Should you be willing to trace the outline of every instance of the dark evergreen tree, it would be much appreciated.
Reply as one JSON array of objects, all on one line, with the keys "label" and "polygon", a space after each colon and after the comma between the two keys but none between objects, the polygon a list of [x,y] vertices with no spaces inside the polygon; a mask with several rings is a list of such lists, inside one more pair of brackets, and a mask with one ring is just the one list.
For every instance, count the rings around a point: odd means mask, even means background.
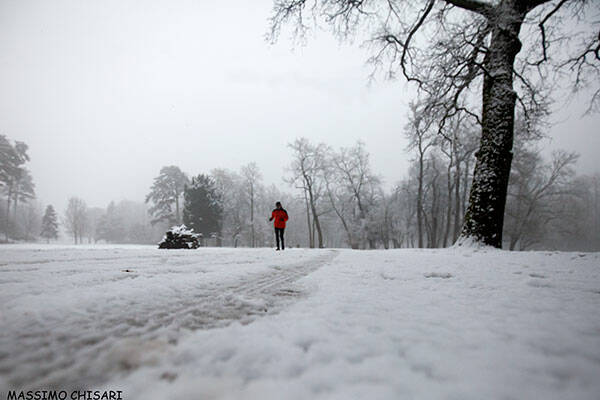
[{"label": "dark evergreen tree", "polygon": [[2,216],[2,225],[5,235],[5,239],[8,241],[10,229],[10,204],[12,197],[12,177],[14,174],[16,167],[15,168],[16,154],[13,146],[5,135],[0,135],[0,188],[6,196],[7,203],[6,210]]},{"label": "dark evergreen tree", "polygon": [[160,169],[159,176],[156,177],[149,193],[146,198],[146,203],[152,202],[153,206],[148,210],[153,218],[151,222],[153,224],[165,220],[172,224],[178,224],[181,222],[180,201],[185,187],[189,182],[188,177],[176,166],[166,166]]},{"label": "dark evergreen tree", "polygon": [[32,177],[29,171],[25,168],[18,168],[14,176],[13,195],[13,214],[16,221],[17,215],[17,209],[19,201],[22,202],[27,202],[35,198],[35,185],[33,181]]},{"label": "dark evergreen tree", "polygon": [[9,185],[10,179],[13,173],[16,156],[14,148],[10,142],[5,135],[0,135],[0,187],[5,187]]},{"label": "dark evergreen tree", "polygon": [[217,188],[215,181],[209,176],[201,174],[196,177],[192,178],[191,184],[185,188],[184,195],[184,201],[183,220],[186,226],[194,229],[195,232],[200,233],[206,238],[215,235],[219,238],[221,233],[223,217],[223,200],[222,196]]},{"label": "dark evergreen tree", "polygon": [[[24,142],[16,141],[12,145],[5,135],[0,135],[0,188],[2,188],[6,196],[7,202],[5,217],[5,236],[7,241],[9,237],[9,233],[14,235],[15,233],[11,226],[16,226],[17,210],[19,201],[25,202],[35,197],[33,180],[28,170],[22,166],[31,159],[27,155],[28,147]],[[11,203],[13,206],[13,222],[10,218]]]},{"label": "dark evergreen tree", "polygon": [[48,205],[45,211],[42,221],[42,227],[41,231],[40,236],[44,238],[49,242],[50,239],[58,239],[58,224],[57,215],[52,205]]}]

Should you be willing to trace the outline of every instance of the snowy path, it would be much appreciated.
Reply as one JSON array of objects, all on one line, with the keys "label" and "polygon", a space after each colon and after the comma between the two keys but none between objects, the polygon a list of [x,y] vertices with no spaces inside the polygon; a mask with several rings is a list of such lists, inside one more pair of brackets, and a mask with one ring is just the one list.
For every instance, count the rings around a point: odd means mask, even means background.
[{"label": "snowy path", "polygon": [[111,381],[111,387],[118,386],[133,399],[155,400],[218,399],[302,400],[309,399],[350,399],[539,400],[600,400],[600,253],[512,252],[489,250],[431,250],[405,249],[385,251],[343,251],[325,268],[319,269],[302,280],[303,284],[314,286],[309,295],[279,313],[246,325],[233,324],[221,329],[197,331],[163,353],[155,353],[160,360],[156,365],[139,368],[124,379]]},{"label": "snowy path", "polygon": [[301,296],[303,288],[294,283],[336,257],[336,251],[301,252],[293,249],[275,254],[272,249],[249,250],[219,249],[203,249],[196,251],[159,251],[153,248],[65,248],[59,251],[50,248],[34,251],[6,248],[0,255],[0,323],[2,330],[0,337],[0,375],[10,387],[25,387],[87,388],[128,373],[142,365],[155,363],[153,356],[147,359],[145,349],[154,354],[160,347],[176,344],[182,334],[195,330],[226,326],[233,321],[250,322],[258,316],[278,311],[295,297]]},{"label": "snowy path", "polygon": [[6,390],[58,389],[123,390],[125,400],[252,399],[328,399],[561,400],[600,400],[600,253],[512,252],[484,249],[408,249],[372,251],[291,249],[281,253],[268,249],[200,249],[196,251],[161,251],[147,247],[65,248],[34,246],[0,247],[0,399],[6,398]]}]

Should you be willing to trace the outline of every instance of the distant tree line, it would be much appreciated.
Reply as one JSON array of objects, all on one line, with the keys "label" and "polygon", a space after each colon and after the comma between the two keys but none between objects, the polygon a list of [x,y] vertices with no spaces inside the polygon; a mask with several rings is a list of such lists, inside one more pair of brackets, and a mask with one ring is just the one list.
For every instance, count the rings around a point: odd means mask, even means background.
[{"label": "distant tree line", "polygon": [[[442,130],[414,105],[405,131],[409,142],[408,150],[413,156],[407,177],[386,191],[380,177],[373,172],[365,145],[359,141],[353,146],[334,149],[323,143],[313,143],[301,137],[288,145],[292,156],[285,180],[292,190],[262,184],[262,176],[256,164],[251,163],[236,171],[215,168],[207,175],[201,174],[191,179],[176,166],[163,167],[146,200],[152,204],[152,199],[171,199],[157,207],[156,203],[150,207],[153,222],[165,221],[173,225],[183,223],[203,234],[209,245],[257,247],[272,245],[272,226],[266,219],[277,200],[282,201],[291,217],[287,234],[290,244],[306,247],[349,247],[357,249],[416,247],[438,248],[450,246],[458,240],[465,216],[478,141],[476,127],[467,118],[454,118]],[[544,134],[525,126],[524,120],[518,116],[513,165],[508,188],[508,199],[505,211],[504,247],[513,250],[539,249],[600,250],[600,175],[576,176],[574,169],[578,155],[556,150],[548,161],[542,157],[538,144]],[[181,213],[177,214],[176,199],[183,207]]]},{"label": "distant tree line", "polygon": [[[549,159],[543,159],[538,142],[545,137],[539,126],[532,126],[521,116],[517,116],[515,124],[515,136],[512,166],[508,184],[507,201],[504,214],[503,247],[512,250],[541,249],[586,250],[600,250],[600,199],[599,194],[600,174],[589,176],[577,176],[574,170],[578,157],[574,152],[554,151]],[[406,131],[409,142],[409,150],[414,156],[408,176],[397,185],[386,208],[385,215],[393,215],[390,224],[383,225],[402,246],[417,247],[446,247],[458,239],[468,205],[468,197],[477,147],[477,126],[464,118],[454,118],[442,128],[433,119],[427,120],[425,115],[414,104]]]},{"label": "distant tree line", "polygon": [[[76,243],[157,243],[169,227],[183,223],[203,235],[205,245],[240,247],[272,246],[273,230],[267,219],[276,201],[282,201],[291,217],[286,235],[291,246],[314,247],[349,247],[357,249],[416,247],[446,247],[456,242],[465,217],[477,143],[477,127],[469,119],[458,116],[442,127],[416,104],[411,109],[405,133],[409,141],[407,151],[413,156],[407,176],[390,189],[385,188],[381,178],[373,172],[365,143],[359,142],[352,146],[335,149],[323,143],[313,143],[305,138],[299,138],[288,144],[291,155],[284,186],[265,185],[257,163],[250,163],[235,171],[219,168],[191,177],[176,166],[164,166],[152,184],[145,203],[130,201],[111,202],[105,207],[88,207],[83,199],[72,197],[60,215],[51,204],[43,208],[36,202],[33,181],[25,165],[29,159],[26,144],[0,137],[0,181],[2,192],[0,219],[5,240],[43,240],[49,242],[59,238],[62,230]],[[574,170],[578,155],[556,150],[549,159],[542,158],[539,143],[544,133],[527,125],[524,118],[517,116],[514,155],[508,189],[505,216],[503,247],[513,250],[540,249],[600,251],[600,174],[579,177]]]},{"label": "distant tree line", "polygon": [[57,213],[52,205],[48,205],[42,215],[42,206],[36,201],[35,186],[32,176],[26,165],[30,160],[28,152],[29,148],[27,144],[21,141],[12,142],[4,135],[0,135],[0,191],[2,195],[0,199],[0,227],[3,242],[18,241],[33,241],[38,238],[42,238],[47,241],[54,240],[59,237],[59,225]]},{"label": "distant tree line", "polygon": [[[262,177],[255,162],[240,168],[239,173],[223,169],[215,169],[209,174],[199,174],[190,178],[176,166],[166,166],[161,169],[152,186],[146,200],[150,205],[149,212],[153,224],[164,223],[175,225],[183,223],[203,236],[204,244],[254,247],[268,245],[269,233],[265,218],[255,219],[259,215],[264,216],[268,214]],[[274,196],[272,202],[276,201]]]},{"label": "distant tree line", "polygon": [[72,237],[75,244],[82,243],[150,244],[158,243],[168,224],[152,225],[148,213],[148,207],[143,203],[125,200],[118,202],[111,201],[106,208],[96,207],[88,207],[83,199],[76,197],[70,197],[63,218],[63,224],[66,232]]}]

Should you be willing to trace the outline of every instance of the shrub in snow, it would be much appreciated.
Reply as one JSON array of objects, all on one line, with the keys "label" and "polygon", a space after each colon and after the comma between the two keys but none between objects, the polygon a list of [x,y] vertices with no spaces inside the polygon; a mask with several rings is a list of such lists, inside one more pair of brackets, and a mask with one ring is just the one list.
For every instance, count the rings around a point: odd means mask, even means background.
[{"label": "shrub in snow", "polygon": [[159,249],[195,249],[200,247],[200,242],[202,238],[202,234],[194,233],[193,229],[189,229],[184,225],[172,227],[165,235],[159,245]]}]

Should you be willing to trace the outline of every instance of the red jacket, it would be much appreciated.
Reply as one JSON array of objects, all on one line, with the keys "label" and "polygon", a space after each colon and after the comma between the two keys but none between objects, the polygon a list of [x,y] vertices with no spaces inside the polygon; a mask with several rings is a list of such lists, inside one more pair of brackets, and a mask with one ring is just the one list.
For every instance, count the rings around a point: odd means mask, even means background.
[{"label": "red jacket", "polygon": [[278,209],[277,208],[272,211],[272,214],[270,220],[274,220],[274,227],[277,228],[285,228],[286,224],[286,222],[289,218],[287,212],[284,208]]}]

